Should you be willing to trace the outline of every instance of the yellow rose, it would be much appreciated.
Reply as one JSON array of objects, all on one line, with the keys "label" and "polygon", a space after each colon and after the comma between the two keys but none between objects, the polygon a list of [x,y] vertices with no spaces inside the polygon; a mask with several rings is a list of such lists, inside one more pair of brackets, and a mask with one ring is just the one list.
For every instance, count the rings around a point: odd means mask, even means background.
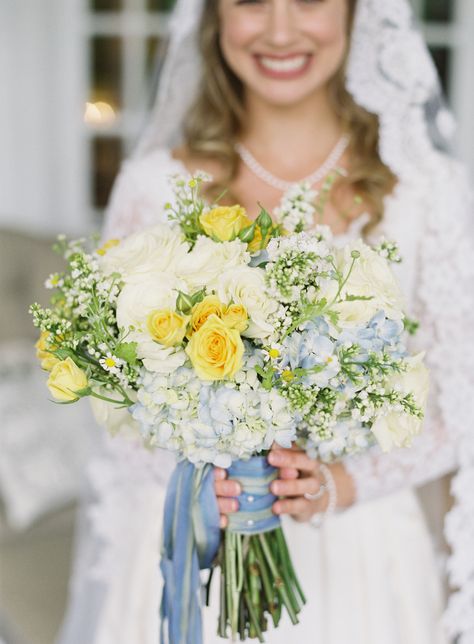
[{"label": "yellow rose", "polygon": [[153,310],[147,317],[147,328],[153,340],[167,347],[175,346],[181,342],[186,334],[188,319],[169,309]]},{"label": "yellow rose", "polygon": [[199,219],[201,225],[206,234],[219,241],[228,241],[234,239],[242,229],[249,225],[249,219],[247,218],[245,209],[238,205],[228,207],[222,206],[216,207],[201,215]]},{"label": "yellow rose", "polygon": [[191,312],[191,333],[199,330],[199,329],[211,315],[215,315],[220,318],[222,318],[224,313],[225,306],[216,295],[210,295],[205,297],[202,301],[194,305]]},{"label": "yellow rose", "polygon": [[54,398],[61,401],[73,401],[78,399],[76,392],[88,386],[88,380],[84,371],[78,367],[72,359],[69,357],[64,360],[57,363],[53,368],[47,381],[47,385]]},{"label": "yellow rose", "polygon": [[35,344],[37,358],[40,360],[41,366],[45,371],[51,371],[54,366],[59,362],[59,359],[50,352],[54,351],[57,347],[49,342],[50,333],[46,331],[42,331],[38,340]]},{"label": "yellow rose", "polygon": [[193,334],[186,348],[187,353],[197,374],[201,379],[213,381],[233,377],[240,368],[244,351],[244,345],[237,330],[229,327],[217,315],[211,315],[199,330]]},{"label": "yellow rose", "polygon": [[248,326],[248,314],[246,309],[243,305],[239,304],[230,304],[226,309],[222,318],[225,323],[230,327],[235,329],[240,332],[242,332],[246,330]]}]

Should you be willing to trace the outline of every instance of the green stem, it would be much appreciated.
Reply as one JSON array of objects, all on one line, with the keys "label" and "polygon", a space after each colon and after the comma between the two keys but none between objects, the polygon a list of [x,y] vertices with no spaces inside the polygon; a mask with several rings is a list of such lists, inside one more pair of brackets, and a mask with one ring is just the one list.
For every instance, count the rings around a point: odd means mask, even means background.
[{"label": "green stem", "polygon": [[250,622],[260,642],[264,642],[258,619],[256,614],[248,591],[245,584],[244,586],[244,594],[243,594],[249,613],[250,618]]},{"label": "green stem", "polygon": [[[221,638],[226,638],[227,615],[226,614],[226,592],[225,575],[226,571],[225,566],[225,542],[224,540],[224,545],[221,544],[219,555],[221,571],[220,574],[220,609],[218,629],[218,633]],[[225,535],[223,537],[225,541]]]},{"label": "green stem", "polygon": [[264,594],[266,598],[269,612],[270,612],[275,627],[279,625],[275,618],[276,617],[275,604],[275,598],[278,602],[278,592],[275,596],[270,579],[266,561],[258,539],[253,538],[252,541],[252,547],[254,550],[256,559],[257,559],[259,566]]},{"label": "green stem", "polygon": [[[258,617],[259,618],[261,614],[260,596],[259,572],[252,546],[252,537],[250,540],[250,546],[247,560],[248,562],[248,582],[250,594],[250,599]],[[256,634],[251,632],[251,636]]]},{"label": "green stem", "polygon": [[283,603],[288,611],[291,620],[293,624],[297,624],[298,620],[297,616],[293,608],[293,604],[289,597],[288,591],[275,563],[272,554],[265,537],[265,533],[258,535],[260,542],[268,564],[274,578],[274,581]]},{"label": "green stem", "polygon": [[281,552],[283,553],[288,565],[289,570],[294,584],[300,597],[301,601],[303,605],[307,602],[306,597],[301,587],[297,576],[295,572],[284,534],[282,528],[278,527],[275,531],[277,542],[279,546]]},{"label": "green stem", "polygon": [[130,406],[134,403],[133,402],[127,398],[121,401],[119,400],[100,395],[93,391],[91,391],[90,396],[114,404],[124,406]]}]

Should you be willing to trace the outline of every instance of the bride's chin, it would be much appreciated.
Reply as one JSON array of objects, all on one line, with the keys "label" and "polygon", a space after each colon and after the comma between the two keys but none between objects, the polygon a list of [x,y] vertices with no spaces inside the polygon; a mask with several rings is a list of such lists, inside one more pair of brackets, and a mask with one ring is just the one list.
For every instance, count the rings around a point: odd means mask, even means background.
[{"label": "bride's chin", "polygon": [[304,103],[319,94],[321,88],[315,87],[310,88],[312,89],[293,87],[281,88],[269,88],[267,92],[261,86],[256,90],[250,90],[257,98],[259,102],[266,104],[272,107],[293,108]]}]

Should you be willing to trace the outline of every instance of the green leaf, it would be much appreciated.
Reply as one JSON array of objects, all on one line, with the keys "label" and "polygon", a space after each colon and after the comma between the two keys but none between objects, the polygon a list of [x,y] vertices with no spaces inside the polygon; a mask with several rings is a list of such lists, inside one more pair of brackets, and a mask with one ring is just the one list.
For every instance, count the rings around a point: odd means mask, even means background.
[{"label": "green leaf", "polygon": [[51,353],[60,360],[64,360],[69,357],[73,358],[74,360],[75,355],[74,351],[71,349],[56,349],[56,350],[49,352]]},{"label": "green leaf", "polygon": [[327,313],[326,314],[329,318],[331,322],[334,326],[337,326],[339,318],[339,316],[338,312],[330,310],[329,310],[325,312]]},{"label": "green leaf", "polygon": [[374,299],[374,297],[372,296],[360,296],[356,295],[346,294],[345,301],[369,301]]},{"label": "green leaf", "polygon": [[193,306],[198,303],[202,301],[204,299],[206,292],[206,288],[202,288],[191,296],[191,301]]},{"label": "green leaf", "polygon": [[178,290],[178,296],[176,300],[176,309],[181,313],[186,314],[190,312],[193,306],[193,300],[191,296],[183,292]]},{"label": "green leaf", "polygon": [[403,320],[404,328],[410,335],[415,335],[418,330],[419,326],[419,322],[415,320],[405,316]]},{"label": "green leaf", "polygon": [[138,362],[137,353],[137,342],[126,342],[120,344],[116,346],[115,351],[115,355],[119,358],[124,360],[128,363],[135,366]]}]

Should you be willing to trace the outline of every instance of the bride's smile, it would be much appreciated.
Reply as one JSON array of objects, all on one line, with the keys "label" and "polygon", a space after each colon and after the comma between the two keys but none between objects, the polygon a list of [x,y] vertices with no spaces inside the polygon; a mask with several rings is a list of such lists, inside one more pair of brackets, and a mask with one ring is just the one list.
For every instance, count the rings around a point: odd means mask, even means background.
[{"label": "bride's smile", "polygon": [[348,0],[305,1],[299,0],[269,0],[254,2],[236,2],[232,0],[221,0],[219,4],[220,20],[220,43],[225,60],[234,73],[239,77],[249,91],[254,93],[264,100],[276,105],[291,105],[303,100],[322,89],[342,64],[348,46]]}]

